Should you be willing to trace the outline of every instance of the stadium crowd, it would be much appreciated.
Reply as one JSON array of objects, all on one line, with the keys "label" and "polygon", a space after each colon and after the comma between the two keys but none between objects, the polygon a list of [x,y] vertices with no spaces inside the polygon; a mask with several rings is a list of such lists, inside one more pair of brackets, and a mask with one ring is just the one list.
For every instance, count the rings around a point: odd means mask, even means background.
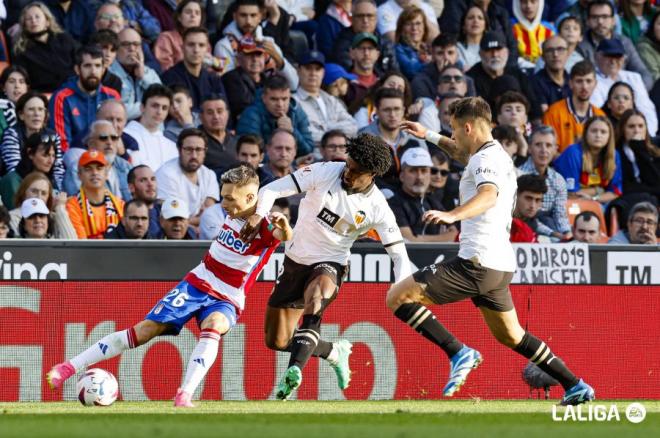
[{"label": "stadium crowd", "polygon": [[[347,139],[363,132],[379,136],[391,146],[393,167],[377,182],[395,214],[404,237],[408,242],[455,242],[461,227],[423,223],[422,216],[426,210],[450,210],[456,206],[462,167],[436,147],[401,130],[402,120],[415,120],[434,131],[451,136],[448,106],[462,97],[481,95],[493,110],[493,134],[511,156],[519,171],[518,191],[511,236],[513,242],[564,242],[657,244],[660,185],[660,141],[657,137],[660,102],[660,10],[649,0],[426,0],[247,0],[225,1],[183,0],[49,0],[40,1],[0,0],[0,201],[0,238],[121,239],[212,239],[217,233],[216,223],[224,214],[220,204],[220,175],[242,161],[256,167],[262,185],[315,161],[345,160]],[[299,198],[278,201],[274,208],[295,220]]]}]

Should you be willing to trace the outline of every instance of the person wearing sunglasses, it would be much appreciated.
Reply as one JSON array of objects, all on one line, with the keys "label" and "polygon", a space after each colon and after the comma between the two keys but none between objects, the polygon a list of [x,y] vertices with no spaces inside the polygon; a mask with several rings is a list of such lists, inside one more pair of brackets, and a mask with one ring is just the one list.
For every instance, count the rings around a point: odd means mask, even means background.
[{"label": "person wearing sunglasses", "polygon": [[[118,155],[118,146],[120,138],[111,122],[106,120],[97,120],[92,123],[89,133],[83,141],[87,146],[87,150],[100,152],[104,155],[109,167],[106,183],[107,187],[113,195],[125,200],[132,199],[127,179],[131,166],[129,162]],[[70,148],[64,156],[66,171],[64,181],[64,190],[72,196],[79,192],[81,183],[78,170],[78,161],[86,149],[80,148]]]},{"label": "person wearing sunglasses", "polygon": [[430,170],[431,176],[430,188],[431,196],[441,202],[445,210],[449,211],[453,209],[457,206],[459,196],[458,192],[459,188],[459,183],[458,179],[451,177],[450,160],[448,156],[442,151],[434,148],[429,151],[433,165]]}]

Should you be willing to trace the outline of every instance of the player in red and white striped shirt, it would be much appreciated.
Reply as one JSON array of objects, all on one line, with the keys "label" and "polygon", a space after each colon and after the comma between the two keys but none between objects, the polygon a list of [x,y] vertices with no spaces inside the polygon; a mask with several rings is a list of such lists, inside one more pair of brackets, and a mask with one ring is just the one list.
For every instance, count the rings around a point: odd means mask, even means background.
[{"label": "player in red and white striped shirt", "polygon": [[201,330],[200,339],[190,358],[182,386],[178,389],[174,406],[193,407],[191,400],[193,393],[216,359],[220,338],[233,327],[245,304],[245,294],[251,287],[280,241],[289,240],[294,233],[285,216],[276,212],[260,223],[257,237],[248,244],[239,238],[239,233],[245,222],[256,210],[259,180],[255,170],[245,164],[223,173],[222,178],[222,206],[227,215],[219,227],[220,231],[202,262],[185,276],[184,280],[162,298],[143,320],[131,328],[108,335],[74,358],[54,366],[47,375],[48,384],[54,389],[61,387],[62,383],[79,371],[102,360],[111,358],[130,348],[135,348],[160,335],[177,335],[186,323],[194,316]]}]

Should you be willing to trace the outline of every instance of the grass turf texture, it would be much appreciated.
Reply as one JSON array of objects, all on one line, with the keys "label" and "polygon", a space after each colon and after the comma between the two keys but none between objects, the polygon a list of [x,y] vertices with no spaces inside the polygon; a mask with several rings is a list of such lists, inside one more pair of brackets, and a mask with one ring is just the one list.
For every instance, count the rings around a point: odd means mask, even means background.
[{"label": "grass turf texture", "polygon": [[[660,401],[642,401],[647,410],[646,420],[639,424],[629,423],[625,416],[625,409],[629,402],[616,401],[621,418],[621,422],[555,422],[552,418],[552,405],[557,401],[513,401],[444,401],[348,401],[336,402],[298,401],[198,402],[198,408],[185,410],[174,409],[169,402],[117,402],[109,407],[86,408],[75,402],[41,403],[0,403],[0,437],[110,437],[114,438],[135,436],[154,437],[196,437],[235,436],[240,438],[255,437],[321,437],[325,438],[354,437],[367,438],[441,436],[451,433],[461,437],[523,436],[528,437],[569,436],[566,434],[579,434],[580,438],[593,437],[660,437]],[[613,402],[598,400],[596,404],[608,406]],[[558,408],[558,415],[562,416],[563,408]]]}]

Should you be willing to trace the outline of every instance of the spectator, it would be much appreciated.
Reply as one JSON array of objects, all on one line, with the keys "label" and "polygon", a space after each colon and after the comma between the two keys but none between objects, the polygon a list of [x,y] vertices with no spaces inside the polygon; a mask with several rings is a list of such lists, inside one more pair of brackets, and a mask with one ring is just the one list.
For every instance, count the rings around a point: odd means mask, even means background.
[{"label": "spectator", "polygon": [[126,106],[127,114],[129,120],[137,119],[141,115],[140,103],[143,99],[143,95],[149,86],[162,83],[156,71],[145,65],[144,53],[142,49],[142,40],[139,34],[134,30],[130,28],[126,28],[118,34],[119,42],[119,49],[117,53],[117,58],[110,67],[110,71],[121,79],[122,83],[122,89],[121,96],[122,100]]},{"label": "spectator", "polygon": [[[205,11],[202,3],[198,0],[184,0],[178,2],[173,17],[175,24],[175,30],[171,30],[165,31],[159,34],[154,45],[154,54],[161,67],[164,72],[179,62],[183,60],[183,34],[187,29],[204,26],[206,21]],[[208,49],[210,53],[210,45]]]},{"label": "spectator", "polygon": [[10,218],[9,224],[14,235],[19,235],[19,224],[22,217],[20,207],[27,198],[39,198],[45,203],[49,210],[53,225],[50,229],[55,239],[76,239],[77,235],[66,210],[67,197],[64,192],[55,193],[51,182],[45,174],[39,171],[33,171],[22,180],[14,197],[14,202],[15,208],[9,212]]},{"label": "spectator", "polygon": [[[513,127],[518,133],[523,135],[523,140],[526,135],[531,132],[531,127],[528,120],[529,102],[525,96],[518,92],[514,91],[507,91],[497,99],[496,110],[496,119],[499,126],[504,125]],[[527,156],[526,151],[521,155]]]},{"label": "spectator", "polygon": [[[453,93],[449,92],[438,96],[439,102],[437,105],[437,119],[439,123],[436,132],[451,137],[452,131],[450,120],[451,118],[449,108],[452,103],[464,97],[457,93]],[[433,124],[428,121],[425,107],[420,116],[420,123],[430,129],[432,129]]]},{"label": "spectator", "polygon": [[190,225],[199,226],[199,218],[204,209],[214,204],[220,200],[220,192],[217,177],[210,169],[203,165],[208,145],[207,137],[200,129],[190,128],[182,131],[177,140],[177,148],[180,156],[166,162],[156,173],[158,188],[158,198],[163,200],[173,198],[184,201],[190,210],[187,216]]},{"label": "spectator", "polygon": [[[233,15],[233,20],[223,31],[223,37],[216,44],[213,52],[216,57],[223,59],[225,72],[233,70],[236,66],[236,56],[238,47],[243,39],[251,39],[255,42],[261,44],[272,60],[268,67],[283,71],[284,75],[289,79],[296,78],[295,70],[283,54],[282,50],[273,37],[264,35],[264,31],[261,24],[263,17],[259,0],[236,0]],[[272,1],[271,11],[274,15],[273,21],[278,22],[281,18],[277,4]],[[296,81],[290,84],[290,89],[296,89],[298,85]],[[288,35],[288,25],[286,31]]]},{"label": "spectator", "polygon": [[569,75],[566,71],[567,60],[568,56],[568,44],[560,35],[555,35],[545,40],[543,44],[543,52],[544,68],[533,75],[532,82],[534,87],[537,92],[537,97],[543,112],[547,111],[550,105],[554,103],[570,96]]},{"label": "spectator", "polygon": [[274,203],[271,212],[276,213],[274,212],[280,213],[286,217],[288,221],[292,221],[291,208],[290,203],[288,198],[278,198]]},{"label": "spectator", "polygon": [[603,106],[602,109],[609,119],[613,126],[617,126],[622,115],[626,111],[635,107],[634,91],[629,83],[618,81],[611,86],[608,92],[607,100]]},{"label": "spectator", "polygon": [[558,153],[562,152],[569,146],[579,141],[583,133],[585,121],[594,116],[605,116],[604,112],[598,107],[589,103],[596,85],[596,79],[594,67],[590,62],[585,60],[576,64],[570,72],[569,85],[572,94],[565,99],[554,103],[548,109],[543,118],[543,124],[551,126],[558,135]]},{"label": "spectator", "polygon": [[[127,200],[132,198],[128,187],[127,176],[131,166],[129,162],[117,155],[117,145],[120,138],[111,122],[104,120],[97,120],[92,123],[88,134],[82,143],[91,151],[96,151],[103,154],[108,164],[107,187],[114,196]],[[85,150],[81,148],[70,148],[64,156],[66,167],[64,183],[64,190],[73,197],[79,191],[81,182],[78,176],[78,161]]]},{"label": "spectator", "polygon": [[461,24],[460,31],[458,35],[458,56],[464,70],[467,71],[480,61],[480,43],[488,27],[488,23],[485,12],[481,7],[475,5],[466,9],[465,13],[461,19]]},{"label": "spectator", "polygon": [[294,171],[293,165],[296,154],[296,140],[290,131],[289,131],[280,128],[276,129],[266,147],[267,163],[267,169],[274,179],[280,178],[290,174]]},{"label": "spectator", "polygon": [[117,76],[109,71],[109,68],[115,60],[119,46],[119,40],[116,33],[108,29],[100,30],[91,35],[89,44],[99,46],[103,56],[103,72],[101,84],[116,91],[120,96],[122,87],[121,79]]},{"label": "spectator", "polygon": [[148,234],[151,236],[156,236],[162,233],[160,225],[160,219],[161,205],[157,201],[157,181],[156,176],[152,169],[145,165],[137,165],[130,170],[127,177],[128,184],[133,200],[138,200],[144,202],[147,206],[149,210],[149,217]]},{"label": "spectator", "polygon": [[520,92],[526,96],[530,102],[530,118],[534,120],[539,119],[542,114],[540,107],[536,99],[534,91],[530,85],[529,80],[517,67],[507,67],[507,61],[509,53],[503,33],[489,31],[483,37],[480,44],[480,53],[481,61],[472,67],[467,73],[475,82],[477,94],[484,97],[494,109],[496,99],[502,91],[509,89]]},{"label": "spectator", "polygon": [[164,133],[165,137],[175,142],[183,129],[197,127],[201,122],[199,112],[193,110],[193,101],[189,89],[183,85],[174,85],[171,89],[173,95],[172,104],[169,110],[169,117],[165,125],[165,129]]},{"label": "spectator", "polygon": [[74,55],[77,45],[76,41],[67,33],[62,30],[48,8],[42,2],[32,2],[22,10],[19,21],[20,25],[20,33],[14,46],[13,55],[13,63],[24,68],[31,76],[31,88],[39,92],[51,93],[73,74]]},{"label": "spectator", "polygon": [[544,194],[542,204],[537,216],[540,221],[535,231],[540,235],[547,236],[556,240],[570,241],[570,224],[566,213],[567,191],[565,179],[551,165],[553,159],[557,153],[557,143],[555,131],[552,127],[542,125],[536,127],[532,133],[529,143],[529,159],[519,167],[520,174],[531,174],[541,176],[545,181],[548,190]]},{"label": "spectator", "polygon": [[62,182],[64,175],[64,167],[62,161],[62,152],[60,146],[60,138],[55,132],[46,128],[48,114],[46,97],[35,92],[26,92],[17,102],[17,108],[18,120],[15,126],[4,131],[0,148],[0,153],[6,173],[13,170],[18,164],[21,159],[28,137],[34,134],[40,134],[45,137],[52,137],[56,150],[56,157],[53,175],[55,186],[59,190],[62,186]]},{"label": "spectator", "polygon": [[648,193],[660,199],[660,149],[652,142],[648,130],[645,117],[641,111],[630,109],[624,112],[617,127],[616,147],[621,158],[621,162],[623,185],[623,193],[627,195],[633,193]]},{"label": "spectator", "polygon": [[323,136],[320,143],[320,152],[324,162],[337,161],[346,161],[347,157],[347,148],[348,138],[346,134],[340,130],[336,129],[333,129],[326,132]]},{"label": "spectator", "polygon": [[79,193],[68,200],[66,206],[70,218],[79,239],[103,239],[104,234],[118,225],[122,217],[124,201],[116,197],[107,189],[106,184],[108,169],[108,164],[102,153],[95,151],[86,151],[81,155],[78,166],[81,185]]},{"label": "spectator", "polygon": [[657,245],[657,239],[656,235],[658,224],[658,208],[651,203],[645,201],[635,204],[630,211],[627,222],[627,230],[621,230],[610,239],[607,243],[620,244],[634,244]]},{"label": "spectator", "polygon": [[528,174],[519,177],[517,181],[518,188],[516,196],[516,200],[513,213],[513,219],[511,227],[510,241],[521,243],[525,242],[530,243],[538,242],[538,236],[537,229],[539,222],[537,215],[541,208],[542,204],[543,198],[547,191],[546,183],[543,177],[536,175]]},{"label": "spectator", "polygon": [[201,128],[206,135],[208,140],[208,148],[204,165],[211,169],[219,176],[225,171],[233,166],[237,163],[235,147],[236,137],[226,129],[230,114],[229,110],[223,96],[213,94],[206,97],[202,103],[201,122]]},{"label": "spectator", "polygon": [[318,28],[316,34],[316,41],[318,49],[328,57],[336,39],[342,30],[351,28],[351,0],[331,0],[328,5],[326,11],[318,19]]},{"label": "spectator", "polygon": [[93,26],[94,16],[93,11],[87,1],[77,0],[48,0],[47,4],[51,12],[56,19],[59,25],[77,41],[87,41],[93,30]]},{"label": "spectator", "polygon": [[304,56],[299,65],[298,73],[300,80],[300,87],[293,96],[298,105],[305,113],[309,122],[309,128],[313,142],[318,146],[324,133],[330,129],[337,129],[343,132],[348,136],[355,136],[357,129],[357,125],[340,100],[321,90],[321,86],[324,74],[325,57],[319,51],[311,51]]},{"label": "spectator", "polygon": [[0,239],[5,239],[14,237],[14,234],[10,228],[9,224],[10,218],[9,213],[4,205],[0,205]]},{"label": "spectator", "polygon": [[124,204],[123,216],[119,225],[111,230],[106,232],[104,236],[105,239],[147,239],[152,238],[148,235],[149,223],[149,208],[146,203],[140,200],[130,200]]},{"label": "spectator", "polygon": [[20,207],[20,211],[22,217],[19,224],[19,232],[18,236],[22,238],[35,239],[46,239],[53,238],[53,231],[54,225],[49,215],[50,212],[44,201],[39,198],[31,198],[25,200]]},{"label": "spectator", "polygon": [[609,89],[615,82],[620,81],[628,83],[634,91],[635,97],[635,106],[643,112],[648,115],[649,131],[654,137],[658,127],[658,121],[656,109],[648,94],[647,90],[641,77],[638,73],[632,71],[624,70],[623,67],[627,56],[627,52],[622,43],[616,39],[606,39],[599,43],[596,55],[597,75],[597,83],[590,102],[597,106],[602,107],[605,103]]},{"label": "spectator", "polygon": [[350,51],[352,47],[352,42],[356,35],[363,33],[373,34],[377,37],[380,55],[374,67],[379,76],[388,71],[400,69],[399,68],[394,51],[394,46],[392,41],[382,36],[377,30],[377,6],[375,0],[354,0],[352,3],[352,18],[350,27],[342,29],[335,39],[331,52],[325,54],[327,59],[332,63],[338,64],[346,70],[351,70],[351,64]]},{"label": "spectator", "polygon": [[21,151],[21,158],[16,167],[0,179],[0,195],[2,199],[2,203],[10,209],[14,208],[14,196],[18,189],[22,180],[30,173],[34,171],[39,171],[47,175],[52,184],[57,187],[54,183],[54,165],[56,157],[56,149],[55,138],[36,133],[31,135],[25,142],[25,146]]},{"label": "spectator", "polygon": [[423,217],[425,212],[429,210],[445,210],[439,199],[431,195],[430,186],[433,163],[427,150],[417,147],[406,150],[401,159],[401,171],[399,176],[401,183],[401,188],[387,201],[395,216],[403,238],[410,242],[453,242],[457,235],[457,229],[453,226],[448,227],[424,222]]},{"label": "spectator", "polygon": [[295,100],[291,101],[291,90],[288,83],[282,75],[274,75],[265,81],[263,91],[258,97],[253,104],[246,108],[239,120],[236,133],[240,135],[250,133],[259,135],[268,143],[275,129],[283,129],[293,132],[298,147],[297,156],[301,157],[310,154],[313,150],[314,144],[309,127],[309,121],[305,113]]},{"label": "spectator", "polygon": [[350,109],[352,102],[361,100],[366,94],[368,89],[378,81],[379,77],[375,69],[376,63],[380,56],[379,41],[376,35],[368,33],[360,33],[355,36],[352,42],[349,57],[352,62],[351,72],[358,78],[350,83],[349,90],[345,98],[345,102]]},{"label": "spectator", "polygon": [[[144,7],[141,0],[113,0],[113,3],[117,4],[121,9],[122,14],[125,18],[126,24],[140,33],[140,35],[150,42],[155,41],[161,31],[160,24]],[[92,0],[94,5],[98,8],[99,4],[104,2],[104,0]]]},{"label": "spectator", "polygon": [[516,130],[513,126],[507,125],[500,125],[492,128],[492,134],[494,139],[500,142],[505,151],[509,154],[515,166],[520,165],[526,161],[528,145],[523,135]]},{"label": "spectator", "polygon": [[82,139],[87,133],[89,126],[96,118],[96,110],[102,101],[110,99],[120,99],[120,95],[113,89],[103,86],[101,82],[103,75],[103,58],[101,50],[96,46],[86,46],[77,50],[74,69],[76,76],[71,78],[56,91],[51,98],[49,108],[52,117],[49,122],[49,127],[57,132],[61,140],[61,147],[64,153],[71,147],[79,147]]},{"label": "spectator", "polygon": [[387,88],[397,90],[403,93],[405,109],[412,107],[412,92],[410,84],[403,74],[396,72],[388,72],[371,87],[364,98],[353,103],[358,108],[353,108],[354,116],[357,122],[358,128],[361,129],[374,122],[376,115],[376,109],[375,100],[376,96],[382,88]]},{"label": "spectator", "polygon": [[608,119],[603,116],[596,116],[589,119],[585,124],[585,131],[582,141],[569,147],[555,160],[554,165],[557,171],[566,179],[569,196],[587,199],[593,199],[605,204],[617,198],[622,192],[622,183],[621,162],[619,154],[615,147],[614,129]]},{"label": "spectator", "polygon": [[160,84],[152,84],[145,92],[142,97],[142,103],[140,107],[141,115],[138,121],[133,120],[125,127],[125,133],[129,134],[138,144],[138,150],[129,150],[132,165],[145,164],[157,171],[163,163],[178,156],[175,144],[164,136],[162,126],[168,114],[172,99],[172,93],[168,88]]},{"label": "spectator", "polygon": [[[567,42],[567,59],[565,69],[569,72],[572,70],[573,66],[584,59],[578,48],[579,43],[583,40],[583,23],[579,18],[569,15],[559,21],[558,28],[559,35]],[[537,69],[542,68],[543,60],[540,60]]]},{"label": "spectator", "polygon": [[263,140],[255,135],[247,134],[238,138],[237,143],[237,155],[238,161],[247,163],[255,169],[256,169],[260,182],[260,186],[263,186],[270,182],[274,179],[270,172],[266,168],[263,163],[265,155]]},{"label": "spectator", "polygon": [[209,72],[204,65],[204,59],[207,54],[209,44],[208,37],[208,32],[205,28],[197,27],[186,29],[183,36],[183,60],[176,64],[164,73],[162,77],[163,83],[169,86],[177,84],[186,86],[191,92],[193,103],[193,109],[197,111],[200,109],[202,98],[210,94],[225,94],[222,81],[218,75]]},{"label": "spectator", "polygon": [[0,125],[0,137],[6,128],[15,126],[17,122],[15,106],[20,97],[27,93],[30,87],[30,80],[27,72],[23,67],[17,66],[9,66],[3,70],[0,76],[0,115],[3,121]]},{"label": "spectator", "polygon": [[542,20],[544,4],[544,0],[513,0],[513,36],[518,42],[518,65],[522,68],[534,68],[536,63],[542,54],[542,45],[546,39],[555,34],[554,27],[551,23]]},{"label": "spectator", "polygon": [[[615,33],[615,20],[614,7],[609,0],[592,0],[587,7],[588,13],[587,22],[587,31],[584,37],[578,46],[584,56],[593,63],[597,62],[596,52],[602,41],[615,39],[619,41],[618,46],[622,46],[621,51],[627,55],[621,64],[620,69],[624,66],[627,70],[640,74],[642,81],[642,85],[644,89],[649,89],[653,86],[652,76],[641,59],[636,49],[634,44],[628,37]],[[603,99],[605,95],[607,90],[604,90]]]},{"label": "spectator", "polygon": [[627,37],[635,44],[639,43],[640,38],[653,24],[653,16],[656,11],[651,2],[639,0],[619,0],[622,34]]},{"label": "spectator", "polygon": [[574,241],[591,244],[597,244],[601,242],[600,222],[599,217],[594,213],[590,211],[583,211],[577,215],[574,220],[573,231]]},{"label": "spectator", "polygon": [[195,240],[195,232],[189,225],[188,213],[189,209],[183,200],[171,198],[164,201],[162,205],[160,220],[161,232],[156,238],[170,240]]},{"label": "spectator", "polygon": [[241,41],[237,54],[237,67],[223,75],[222,79],[226,93],[229,106],[234,124],[241,113],[250,105],[254,102],[257,91],[261,90],[266,77],[266,53],[262,45],[251,40]]},{"label": "spectator", "polygon": [[395,50],[397,61],[402,72],[410,81],[418,73],[422,70],[425,65],[431,61],[431,58],[427,44],[429,30],[423,11],[414,5],[403,10],[397,21],[397,26],[395,34]]},{"label": "spectator", "polygon": [[653,15],[653,16],[648,29],[639,40],[637,47],[640,56],[647,67],[655,84],[660,78],[660,10]]},{"label": "spectator", "polygon": [[128,150],[138,150],[139,146],[133,137],[123,131],[127,122],[127,112],[124,103],[120,100],[112,100],[103,101],[97,110],[97,120],[106,120],[112,123],[116,133],[120,135],[120,139],[117,143],[117,155],[127,160],[131,159]]},{"label": "spectator", "polygon": [[449,157],[441,150],[434,148],[431,152],[431,157],[433,164],[431,171],[431,175],[430,186],[431,196],[440,201],[443,206],[445,211],[450,211],[457,207],[459,195],[459,185],[457,180],[450,176],[451,174]]},{"label": "spectator", "polygon": [[377,12],[378,32],[385,37],[394,42],[399,17],[405,8],[414,5],[422,9],[425,16],[426,26],[428,29],[427,42],[431,41],[439,34],[439,30],[436,15],[432,7],[424,1],[402,0],[387,0],[378,7]]}]

